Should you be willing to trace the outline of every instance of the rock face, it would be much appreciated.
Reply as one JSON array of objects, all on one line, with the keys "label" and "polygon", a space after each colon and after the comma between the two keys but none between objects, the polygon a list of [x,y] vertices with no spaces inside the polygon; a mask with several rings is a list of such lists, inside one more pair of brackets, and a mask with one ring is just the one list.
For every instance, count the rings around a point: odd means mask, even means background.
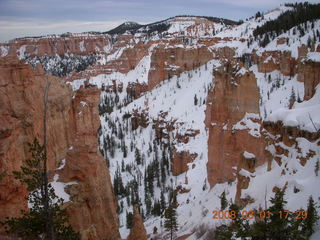
[{"label": "rock face", "polygon": [[178,152],[174,151],[173,150],[172,168],[172,172],[174,176],[177,176],[184,172],[186,172],[188,169],[188,165],[186,164],[193,162],[197,155],[196,153],[191,154],[187,151]]},{"label": "rock face", "polygon": [[[213,58],[212,53],[205,47],[189,49],[186,49],[182,47],[165,47],[161,45],[155,49],[151,57],[151,70],[148,77],[148,89],[151,90],[162,81],[169,78],[174,75],[177,75],[185,71],[188,71],[204,64]],[[172,45],[175,43],[171,43]]]},{"label": "rock face", "polygon": [[299,66],[299,69],[298,80],[304,82],[305,90],[304,96],[304,100],[308,100],[314,95],[316,87],[320,82],[320,62],[305,62]]},{"label": "rock face", "polygon": [[98,106],[100,98],[100,91],[95,88],[88,88],[86,89],[80,89],[76,94],[72,102],[72,111],[74,114],[74,119],[75,137],[72,149],[68,151],[66,158],[66,164],[60,176],[62,182],[67,182],[76,181],[78,184],[71,185],[67,191],[70,193],[72,203],[68,203],[67,210],[74,228],[81,230],[82,239],[118,239],[119,237],[117,218],[115,212],[117,205],[114,195],[110,177],[105,161],[102,157],[98,149],[97,140],[97,130],[100,125]]},{"label": "rock face", "polygon": [[142,218],[137,207],[134,207],[133,225],[130,231],[130,233],[127,239],[128,240],[147,240],[147,235],[145,227],[144,227]]},{"label": "rock face", "polygon": [[[211,188],[216,184],[235,180],[238,171],[232,168],[235,167],[239,170],[242,168],[249,170],[253,168],[241,160],[241,156],[245,151],[253,153],[257,159],[255,167],[265,162],[264,147],[264,141],[260,138],[250,135],[247,129],[234,131],[233,127],[244,118],[246,113],[259,113],[259,93],[255,78],[252,73],[248,73],[243,76],[238,78],[232,83],[228,74],[217,72],[215,74],[215,87],[213,91],[209,92],[206,114],[206,126],[209,131],[208,146],[208,165],[207,163],[208,178]],[[260,121],[252,119],[252,121]]]},{"label": "rock face", "polygon": [[106,48],[110,45],[110,40],[107,35],[102,35],[96,36],[88,34],[80,34],[78,35],[72,34],[72,36],[50,37],[23,39],[12,41],[8,44],[1,44],[4,46],[9,46],[8,56],[14,57],[18,54],[23,51],[23,55],[39,56],[49,55],[53,55],[57,54],[60,55],[68,53],[71,53],[79,55],[86,55],[93,52],[104,53]]},{"label": "rock face", "polygon": [[0,188],[0,204],[1,212],[0,221],[9,216],[18,216],[21,209],[26,209],[26,190],[20,183],[13,179],[12,171],[17,171],[29,155],[27,144],[37,137],[42,143],[43,135],[43,95],[46,79],[51,82],[49,89],[48,100],[47,136],[48,160],[48,167],[51,172],[60,165],[61,160],[66,159],[66,166],[59,173],[59,181],[64,182],[74,181],[78,183],[68,188],[72,202],[67,203],[67,210],[70,215],[70,224],[81,233],[83,239],[115,239],[119,237],[117,216],[115,212],[116,204],[108,171],[103,158],[98,150],[97,141],[97,130],[100,124],[98,114],[98,105],[101,93],[94,89],[82,89],[73,99],[71,90],[61,79],[50,76],[46,77],[40,67],[35,70],[14,58],[7,57],[0,60],[0,88],[3,93],[0,97],[1,108],[0,113],[1,124],[0,163],[0,171],[6,171],[7,175],[1,183]]}]

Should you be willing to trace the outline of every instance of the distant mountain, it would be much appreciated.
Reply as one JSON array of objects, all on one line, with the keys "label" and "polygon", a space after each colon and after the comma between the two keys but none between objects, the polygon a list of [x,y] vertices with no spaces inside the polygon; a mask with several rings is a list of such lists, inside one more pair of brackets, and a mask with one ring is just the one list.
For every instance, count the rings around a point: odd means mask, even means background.
[{"label": "distant mountain", "polygon": [[135,22],[124,22],[124,23],[113,29],[109,31],[108,31],[104,33],[113,34],[122,34],[126,32],[127,31],[133,31],[143,26],[144,25],[141,25]]},{"label": "distant mountain", "polygon": [[125,22],[115,28],[103,33],[112,34],[122,34],[128,31],[132,34],[137,33],[135,32],[150,33],[157,31],[159,33],[166,31],[171,27],[173,22],[178,19],[181,18],[198,19],[203,18],[208,20],[212,22],[218,23],[226,25],[237,25],[240,23],[239,22],[227,19],[214,17],[206,16],[183,15],[182,15],[178,15],[178,16],[173,17],[163,20],[155,22],[148,24],[142,25],[135,22]]}]

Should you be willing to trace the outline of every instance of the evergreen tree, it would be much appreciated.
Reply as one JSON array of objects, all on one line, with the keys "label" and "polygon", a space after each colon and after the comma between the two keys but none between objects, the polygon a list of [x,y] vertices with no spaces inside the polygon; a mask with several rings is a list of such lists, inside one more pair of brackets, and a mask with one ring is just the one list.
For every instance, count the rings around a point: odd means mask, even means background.
[{"label": "evergreen tree", "polygon": [[152,209],[152,214],[156,216],[160,216],[161,214],[161,205],[159,201],[160,200],[156,200],[154,203],[153,210]]},{"label": "evergreen tree", "polygon": [[293,88],[292,86],[291,93],[289,101],[290,106],[292,106],[296,100],[296,97],[295,92]]},{"label": "evergreen tree", "polygon": [[125,194],[125,190],[122,179],[121,174],[119,167],[118,165],[116,172],[115,173],[113,185],[114,187],[114,191],[116,196],[124,196]]},{"label": "evergreen tree", "polygon": [[228,202],[226,198],[225,191],[223,191],[220,197],[220,200],[221,210],[225,210],[227,208],[228,204]]},{"label": "evergreen tree", "polygon": [[269,231],[269,235],[268,237],[275,240],[285,240],[289,239],[289,222],[290,216],[286,216],[285,207],[287,201],[284,200],[284,194],[285,194],[283,190],[279,190],[279,191],[275,193],[275,195],[270,201],[273,205],[269,208],[270,212],[270,222],[268,225]]},{"label": "evergreen tree", "polygon": [[45,240],[63,239],[67,240],[80,239],[79,234],[73,231],[71,227],[67,225],[68,218],[65,210],[60,209],[60,207],[63,203],[63,199],[58,197],[55,193],[55,191],[51,184],[47,182],[46,159],[47,157],[44,145],[40,145],[37,139],[35,138],[32,144],[29,144],[29,148],[31,153],[31,159],[26,160],[26,165],[21,167],[21,171],[13,172],[15,178],[27,186],[27,189],[30,193],[27,199],[31,206],[31,207],[28,211],[22,210],[22,216],[15,218],[8,218],[2,223],[5,227],[8,234],[14,234],[24,240],[37,239],[47,239]]},{"label": "evergreen tree", "polygon": [[315,172],[316,176],[318,176],[320,168],[320,160],[318,159],[315,166]]},{"label": "evergreen tree", "polygon": [[161,208],[161,212],[163,212],[164,211],[166,207],[166,203],[164,195],[163,190],[161,190],[160,201]]},{"label": "evergreen tree", "polygon": [[155,225],[153,229],[153,234],[157,234],[158,229],[157,228]]},{"label": "evergreen tree", "polygon": [[268,219],[266,218],[262,219],[258,219],[252,224],[250,232],[250,236],[252,237],[252,240],[263,240],[267,239],[268,230],[268,226],[267,223]]},{"label": "evergreen tree", "polygon": [[196,93],[194,96],[194,105],[196,106],[198,103],[198,99]]},{"label": "evergreen tree", "polygon": [[131,229],[131,228],[133,224],[133,213],[131,212],[127,213],[129,212],[126,212],[126,225],[127,229]]},{"label": "evergreen tree", "polygon": [[228,240],[232,239],[233,234],[230,230],[230,227],[224,224],[220,226],[215,229],[215,239],[224,240]]},{"label": "evergreen tree", "polygon": [[232,222],[230,228],[232,232],[234,232],[236,237],[241,239],[245,239],[245,237],[247,237],[249,233],[250,227],[248,222],[249,221],[244,218],[249,218],[249,216],[245,216],[243,219],[240,212],[240,207],[235,204],[231,204],[229,208],[229,212],[232,213],[232,212],[235,213],[235,218],[232,219]]},{"label": "evergreen tree", "polygon": [[[291,218],[289,230],[288,230],[290,237],[289,235],[289,239],[295,240],[297,239],[302,240],[306,240],[309,239],[305,237],[305,234],[303,230],[302,232],[302,227],[304,224],[304,219],[302,218],[293,218],[295,217]],[[300,209],[300,211],[305,211],[302,209]]]},{"label": "evergreen tree", "polygon": [[166,230],[170,232],[170,239],[172,240],[173,238],[174,233],[178,230],[178,227],[176,215],[176,209],[173,205],[172,202],[166,210],[165,213],[165,219],[164,226]]},{"label": "evergreen tree", "polygon": [[317,221],[319,218],[314,200],[313,200],[312,196],[310,196],[308,202],[307,211],[307,215],[305,219],[304,220],[303,228],[302,228],[304,233],[308,240],[310,237],[314,232],[314,226]]},{"label": "evergreen tree", "polygon": [[141,163],[141,156],[140,152],[136,147],[135,152],[135,160],[138,165],[142,164]]}]

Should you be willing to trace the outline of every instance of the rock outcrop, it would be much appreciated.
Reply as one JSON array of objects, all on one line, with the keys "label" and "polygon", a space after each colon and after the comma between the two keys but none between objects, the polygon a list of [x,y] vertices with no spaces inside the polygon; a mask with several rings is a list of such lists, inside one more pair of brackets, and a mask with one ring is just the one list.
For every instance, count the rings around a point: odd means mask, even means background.
[{"label": "rock outcrop", "polygon": [[21,209],[26,209],[26,190],[20,183],[13,178],[12,171],[18,171],[26,159],[30,156],[28,150],[27,143],[32,141],[35,136],[42,142],[43,138],[43,94],[47,81],[51,82],[48,95],[47,141],[48,155],[48,168],[52,174],[64,158],[67,165],[59,172],[59,181],[63,182],[76,181],[78,184],[70,185],[68,191],[72,200],[66,204],[70,218],[70,224],[81,233],[83,239],[117,239],[119,236],[116,212],[116,204],[108,170],[103,158],[98,150],[97,141],[97,131],[100,124],[98,112],[98,105],[100,98],[100,92],[93,88],[80,90],[74,97],[70,88],[61,79],[45,75],[40,66],[34,70],[28,65],[22,63],[15,58],[7,57],[0,60],[0,88],[2,92],[0,99],[2,107],[0,111],[1,127],[0,162],[0,172],[5,171],[7,175],[0,184],[0,205],[1,211],[0,222],[7,216],[13,217],[19,215]]},{"label": "rock outcrop", "polygon": [[148,90],[152,90],[156,86],[162,81],[169,78],[174,75],[179,75],[180,73],[194,69],[204,64],[213,58],[212,53],[206,47],[194,48],[187,49],[182,47],[180,43],[180,45],[174,44],[173,42],[167,47],[160,45],[154,50],[151,59],[151,64],[148,79]]},{"label": "rock outcrop", "polygon": [[[209,131],[208,146],[208,165],[207,163],[208,179],[211,187],[218,183],[234,181],[237,175],[237,171],[243,168],[252,171],[252,168],[243,161],[241,161],[241,156],[245,151],[253,153],[257,159],[255,166],[260,165],[266,161],[264,151],[264,142],[262,138],[258,137],[260,130],[260,126],[257,130],[257,136],[251,135],[246,127],[242,129],[236,130],[234,125],[239,124],[245,126],[245,122],[241,123],[241,121],[246,115],[246,113],[250,113],[259,114],[259,93],[255,78],[252,73],[248,73],[231,81],[229,74],[215,72],[215,88],[209,94],[207,102],[206,117],[206,126]],[[259,125],[260,123],[259,119],[250,119]]]},{"label": "rock outcrop", "polygon": [[127,240],[147,240],[147,235],[146,230],[144,226],[142,218],[140,214],[137,206],[134,207],[133,220],[133,225],[130,231],[130,233],[128,237],[127,236]]}]

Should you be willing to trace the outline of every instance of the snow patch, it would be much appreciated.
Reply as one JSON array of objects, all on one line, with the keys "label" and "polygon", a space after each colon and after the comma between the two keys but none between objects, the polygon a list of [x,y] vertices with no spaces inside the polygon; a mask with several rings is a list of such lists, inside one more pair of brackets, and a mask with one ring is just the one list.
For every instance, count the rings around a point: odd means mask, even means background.
[{"label": "snow patch", "polygon": [[316,92],[310,100],[295,104],[292,109],[285,109],[283,108],[279,109],[268,117],[266,120],[273,122],[282,121],[285,126],[289,126],[298,127],[303,130],[311,132],[317,132],[320,128],[320,84],[316,88]]},{"label": "snow patch", "polygon": [[0,57],[4,57],[8,55],[9,50],[9,46],[0,46]]},{"label": "snow patch", "polygon": [[249,132],[248,133],[253,136],[258,138],[261,136],[260,131],[260,127],[261,125],[257,122],[252,121],[255,120],[260,120],[260,118],[259,114],[251,113],[246,113],[242,120],[241,120],[234,125],[233,124],[232,130],[249,130]]}]

